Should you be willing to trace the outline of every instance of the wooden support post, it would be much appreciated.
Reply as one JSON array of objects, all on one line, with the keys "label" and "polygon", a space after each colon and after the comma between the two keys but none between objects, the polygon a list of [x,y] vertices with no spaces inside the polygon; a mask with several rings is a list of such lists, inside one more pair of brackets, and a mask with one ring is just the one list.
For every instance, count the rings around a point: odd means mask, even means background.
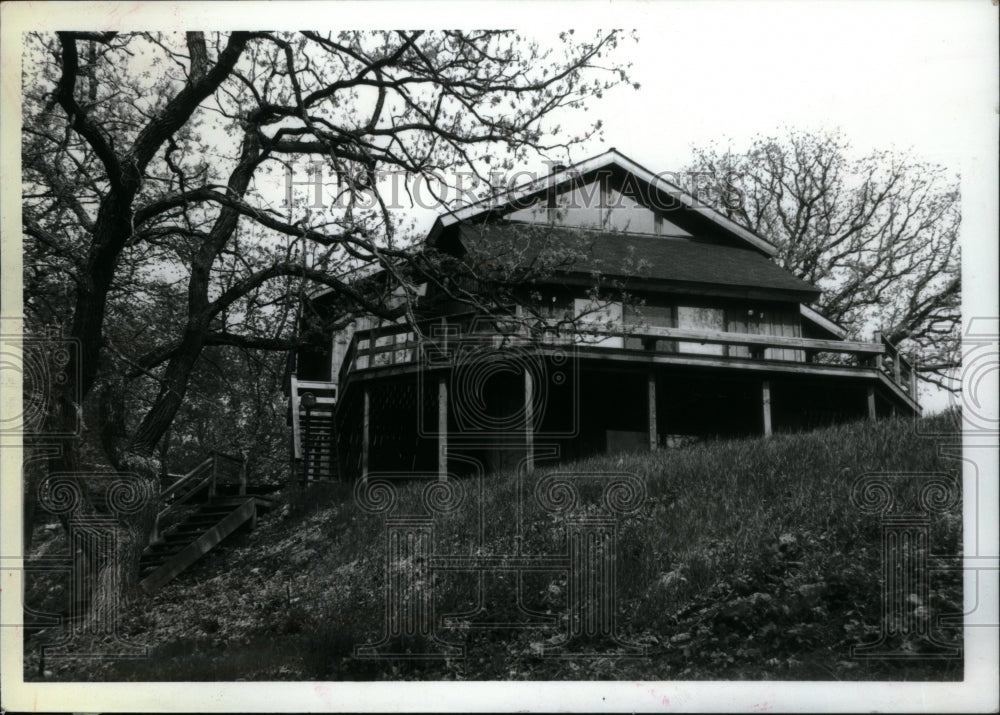
[{"label": "wooden support post", "polygon": [[295,461],[301,459],[302,437],[300,431],[300,424],[298,382],[296,374],[292,374],[290,378],[290,391],[293,449],[293,457]]},{"label": "wooden support post", "polygon": [[533,379],[530,370],[526,368],[524,374],[524,393],[525,419],[526,469],[529,474],[533,472],[534,450],[534,431],[535,427],[534,423],[533,404]]},{"label": "wooden support post", "polygon": [[370,394],[369,390],[366,386],[363,391],[363,412],[362,427],[361,474],[362,478],[366,478],[369,470],[370,427]]},{"label": "wooden support post", "polygon": [[876,420],[876,414],[875,391],[874,385],[869,385],[867,388],[867,403],[868,419],[872,420]]},{"label": "wooden support post", "polygon": [[655,372],[650,371],[648,375],[648,426],[649,446],[651,451],[656,451],[658,444],[657,421],[657,405],[656,382]]},{"label": "wooden support post", "polygon": [[893,364],[894,370],[894,375],[895,381],[898,386],[903,387],[901,376],[901,357],[898,352],[894,356]]},{"label": "wooden support post", "polygon": [[763,430],[764,436],[772,436],[772,430],[771,397],[770,381],[764,380],[762,383],[762,401],[763,423]]},{"label": "wooden support post", "polygon": [[447,476],[448,468],[447,462],[448,436],[448,390],[445,378],[441,377],[438,382],[438,472],[439,478],[443,478]]},{"label": "wooden support post", "polygon": [[909,384],[909,396],[915,403],[917,400],[917,372],[916,368],[917,364],[917,358],[915,354],[910,361]]},{"label": "wooden support post", "polygon": [[[883,367],[883,358],[882,354],[874,354],[873,359],[874,367],[881,371]],[[876,344],[882,344],[883,340],[881,331],[875,331],[873,337],[873,342]]]}]

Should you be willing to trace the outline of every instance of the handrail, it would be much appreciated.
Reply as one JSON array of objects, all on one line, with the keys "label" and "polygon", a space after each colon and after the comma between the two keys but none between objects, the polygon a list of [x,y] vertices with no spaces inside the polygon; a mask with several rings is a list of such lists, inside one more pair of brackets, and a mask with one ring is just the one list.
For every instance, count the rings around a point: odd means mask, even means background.
[{"label": "handrail", "polygon": [[220,471],[220,466],[227,462],[239,468],[238,482],[240,486],[240,492],[242,496],[245,492],[247,478],[246,469],[246,462],[245,458],[232,455],[216,450],[212,450],[211,455],[213,459],[213,480],[212,493],[220,483],[224,484],[232,482],[223,481]]},{"label": "handrail", "polygon": [[[365,355],[408,349],[427,343],[426,338],[420,337],[402,344],[393,342],[388,345],[375,347],[374,342],[378,339],[410,332],[420,335],[425,334],[423,328],[442,323],[445,318],[440,316],[411,322],[407,321],[356,330],[353,334],[344,355],[338,375],[338,384],[343,385],[353,369],[357,357],[359,341],[366,340],[370,344],[365,350]],[[455,325],[470,319],[475,319],[479,314],[475,311],[464,311],[459,313],[454,313],[447,316],[448,324]],[[502,320],[502,316],[489,316],[488,321]],[[447,342],[446,335],[443,342]]]},{"label": "handrail", "polygon": [[161,502],[165,503],[171,496],[175,497],[156,514],[151,541],[159,540],[161,533],[161,526],[165,517],[185,503],[195,494],[201,491],[203,487],[208,486],[210,495],[214,495],[218,478],[218,464],[223,461],[229,461],[240,465],[241,469],[239,477],[240,494],[244,495],[246,491],[247,477],[245,460],[213,449],[207,457],[182,478],[161,492]]},{"label": "handrail", "polygon": [[198,472],[211,466],[214,457],[211,455],[206,458],[180,479],[172,484],[166,489],[161,492],[161,500],[166,500],[169,496],[178,491],[182,487],[191,484],[193,479],[197,476]]},{"label": "handrail", "polygon": [[[876,342],[865,342],[830,340],[784,336],[643,326],[635,324],[612,323],[573,326],[564,331],[565,321],[537,321],[536,326],[548,331],[563,332],[579,336],[646,337],[713,344],[794,349],[852,354],[862,356],[876,356],[886,353],[885,346]],[[381,346],[374,345],[370,331],[356,331],[353,337],[341,369],[341,384],[353,368],[358,356],[358,342],[368,340],[369,344],[362,352],[367,356],[409,348],[422,341],[408,341],[402,344],[394,342]],[[379,332],[379,337],[388,337],[411,331],[412,325],[384,326]],[[515,340],[532,339],[523,330],[508,336]]]},{"label": "handrail", "polygon": [[[656,327],[618,322],[596,323],[538,320],[532,325],[524,323],[506,337],[516,344],[540,341],[543,335],[553,334],[570,339],[592,337],[596,340],[608,337],[643,337],[697,343],[806,351],[810,353],[833,353],[852,356],[862,365],[874,366],[912,398],[916,400],[915,370],[912,364],[879,332],[872,341],[849,341],[679,328]],[[423,327],[442,320],[435,318],[412,323],[402,323],[354,331],[340,368],[339,386],[346,385],[350,374],[356,369],[375,367],[377,356],[389,353],[388,363],[395,364],[403,360],[408,363],[418,359],[416,351],[427,344],[427,339],[420,337]],[[448,324],[461,330],[466,320],[455,321],[457,317],[465,318],[473,314],[464,313],[459,316],[448,316]],[[397,342],[395,336],[413,331],[415,339]],[[382,345],[376,345],[376,339],[395,338]],[[360,358],[367,358],[369,363],[357,368]],[[358,347],[366,340],[365,348]],[[399,351],[406,357],[400,358]]]},{"label": "handrail", "polygon": [[297,380],[297,383],[300,388],[320,390],[327,390],[336,391],[336,383],[324,381],[317,381]]},{"label": "handrail", "polygon": [[[300,380],[294,372],[290,378],[290,405],[292,425],[292,443],[293,459],[297,461],[303,458],[302,452],[301,433],[302,428],[300,410],[302,392],[309,391],[317,393],[316,400],[321,409],[331,409],[336,403],[339,389],[336,383],[320,381]],[[325,395],[321,393],[333,393]]]},{"label": "handrail", "polygon": [[[654,337],[675,340],[725,345],[756,346],[783,348],[806,349],[827,352],[836,352],[861,355],[879,355],[885,352],[884,346],[875,343],[829,340],[783,336],[773,336],[760,334],[694,330],[678,328],[668,328],[650,327],[626,324],[607,324],[609,327],[589,326],[577,328],[575,333],[629,337]],[[557,324],[554,320],[552,326]]]},{"label": "handrail", "polygon": [[898,347],[894,345],[882,334],[877,331],[876,336],[886,349],[886,358],[892,359],[892,373],[884,364],[880,366],[883,371],[913,399],[916,400],[916,372],[912,363],[899,351]]}]

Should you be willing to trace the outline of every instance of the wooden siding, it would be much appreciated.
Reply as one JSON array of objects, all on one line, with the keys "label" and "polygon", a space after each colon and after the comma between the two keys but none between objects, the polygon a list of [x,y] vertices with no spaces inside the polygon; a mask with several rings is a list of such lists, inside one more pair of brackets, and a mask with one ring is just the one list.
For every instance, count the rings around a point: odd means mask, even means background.
[{"label": "wooden siding", "polygon": [[553,224],[557,226],[643,234],[682,237],[691,237],[690,233],[676,225],[660,213],[646,207],[613,185],[607,186],[600,176],[591,182],[559,193],[553,200],[538,203],[533,206],[512,212],[507,218],[512,221],[535,224]]},{"label": "wooden siding", "polygon": [[[726,330],[733,333],[769,335],[783,337],[802,337],[800,317],[796,306],[782,306],[761,308],[757,307],[732,306],[726,309]],[[765,348],[763,358],[801,362],[805,362],[805,352],[800,350],[773,348]],[[759,351],[751,346],[729,346],[727,354],[732,357],[756,357]]]}]

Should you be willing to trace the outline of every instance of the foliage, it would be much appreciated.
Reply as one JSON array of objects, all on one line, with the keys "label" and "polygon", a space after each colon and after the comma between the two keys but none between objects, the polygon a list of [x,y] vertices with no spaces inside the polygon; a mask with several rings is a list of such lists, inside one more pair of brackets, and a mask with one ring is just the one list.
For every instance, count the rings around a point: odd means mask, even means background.
[{"label": "foliage", "polygon": [[958,354],[961,296],[959,231],[961,212],[958,182],[940,166],[917,160],[906,153],[880,150],[858,157],[842,134],[824,135],[793,131],[784,136],[758,137],[745,151],[736,152],[713,145],[694,151],[694,169],[734,185],[741,193],[740,199],[716,202],[725,214],[777,245],[780,264],[824,290],[817,306],[824,316],[846,327],[855,338],[876,329],[905,351],[919,354],[919,373],[923,380],[957,391],[955,368],[961,363]]},{"label": "foliage", "polygon": [[[400,217],[387,193],[401,188],[385,176],[423,182],[465,168],[487,182],[531,152],[554,151],[583,140],[591,133],[554,139],[553,112],[578,107],[588,96],[625,81],[625,72],[611,56],[621,34],[598,32],[590,39],[567,33],[553,50],[510,31],[287,32],[175,33],[64,32],[26,35],[23,71],[23,212],[26,332],[55,327],[75,345],[62,383],[50,385],[43,432],[73,435],[79,413],[95,414],[100,428],[89,443],[69,439],[51,465],[53,471],[79,474],[94,463],[127,473],[153,490],[170,454],[211,438],[264,462],[282,437],[280,430],[260,438],[266,424],[275,424],[279,362],[260,353],[296,347],[296,307],[305,293],[322,287],[339,298],[341,324],[360,312],[389,319],[409,315],[420,282],[441,282],[434,257],[413,254],[405,213]],[[321,186],[321,197],[296,195],[297,159],[309,157],[335,181]],[[359,272],[382,274],[381,280],[357,281]],[[99,504],[85,503],[82,511],[100,511]],[[102,593],[96,597],[107,602],[121,595]],[[135,554],[142,543],[121,546]],[[258,465],[275,474],[275,463]]]}]

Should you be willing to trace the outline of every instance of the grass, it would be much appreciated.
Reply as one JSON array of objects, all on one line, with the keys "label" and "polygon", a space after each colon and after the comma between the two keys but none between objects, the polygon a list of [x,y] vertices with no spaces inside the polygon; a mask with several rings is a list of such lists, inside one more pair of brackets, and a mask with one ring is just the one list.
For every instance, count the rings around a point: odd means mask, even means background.
[{"label": "grass", "polygon": [[[558,634],[558,628],[442,631],[444,638],[467,646],[466,658],[422,663],[353,659],[353,646],[377,640],[383,627],[385,516],[360,510],[349,487],[291,493],[284,508],[263,520],[257,531],[212,554],[150,600],[136,605],[123,621],[127,636],[151,645],[153,657],[147,661],[95,662],[53,666],[52,679],[202,680],[255,679],[465,679],[674,678],[961,679],[961,660],[860,661],[850,658],[850,646],[876,637],[880,616],[880,529],[878,517],[863,513],[849,498],[856,479],[868,473],[944,473],[959,481],[959,464],[939,449],[958,434],[953,414],[923,419],[849,424],[809,433],[703,443],[675,450],[608,455],[551,468],[541,465],[525,485],[551,471],[578,474],[634,474],[646,484],[641,508],[617,520],[617,615],[622,637],[647,644],[651,656],[640,660],[538,658],[538,644]],[[565,553],[565,517],[599,513],[601,480],[589,479],[574,510],[555,515],[539,507],[530,487],[518,513],[516,474],[504,473],[462,482],[464,500],[457,510],[435,519],[435,554],[514,553],[517,517],[522,523],[520,547],[524,554]],[[523,603],[534,611],[560,616],[566,609],[566,574],[553,570],[523,577]],[[433,584],[438,615],[471,610],[476,589],[472,573],[437,573]],[[933,554],[959,555],[961,546],[961,501],[932,522]],[[513,572],[504,572],[487,583],[487,605],[493,618],[515,618]],[[961,604],[961,577],[952,574],[933,581],[931,603],[912,605],[929,614],[958,609]],[[425,514],[423,480],[400,483],[395,514]],[[902,503],[914,505],[919,478],[902,479]]]}]

